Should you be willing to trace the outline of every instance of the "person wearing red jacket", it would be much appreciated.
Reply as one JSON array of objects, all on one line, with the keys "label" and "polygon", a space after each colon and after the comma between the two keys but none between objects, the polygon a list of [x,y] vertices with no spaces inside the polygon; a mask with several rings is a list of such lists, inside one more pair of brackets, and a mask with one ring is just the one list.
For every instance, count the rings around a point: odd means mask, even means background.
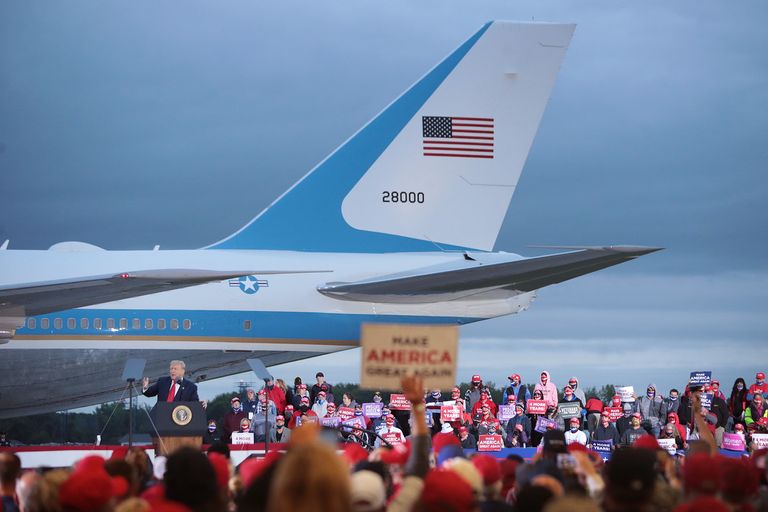
[{"label": "person wearing red jacket", "polygon": [[265,381],[265,388],[268,398],[274,403],[277,410],[277,415],[283,415],[286,404],[286,397],[285,393],[282,389],[275,385],[275,381],[271,378]]},{"label": "person wearing red jacket", "polygon": [[476,403],[474,405],[472,409],[472,417],[477,419],[483,406],[485,405],[489,406],[491,413],[495,418],[498,412],[498,408],[496,404],[492,401],[486,391],[482,391],[480,395],[480,400]]},{"label": "person wearing red jacket", "polygon": [[759,371],[756,375],[756,382],[750,386],[748,391],[747,400],[750,401],[752,400],[752,395],[759,392],[764,396],[768,393],[768,384],[765,380],[765,373]]},{"label": "person wearing red jacket", "polygon": [[667,414],[667,424],[673,424],[678,432],[681,439],[685,444],[687,438],[687,430],[685,426],[681,425],[677,413],[671,412]]}]

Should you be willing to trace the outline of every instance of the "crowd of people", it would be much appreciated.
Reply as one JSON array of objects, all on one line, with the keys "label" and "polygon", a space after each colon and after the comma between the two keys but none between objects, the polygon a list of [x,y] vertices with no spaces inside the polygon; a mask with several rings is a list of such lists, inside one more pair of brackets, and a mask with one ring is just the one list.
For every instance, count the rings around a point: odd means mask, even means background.
[{"label": "crowd of people", "polygon": [[[768,450],[750,446],[749,438],[768,422],[763,393],[768,390],[762,372],[750,387],[740,378],[726,399],[715,379],[704,385],[689,385],[680,393],[673,389],[664,397],[650,384],[644,396],[616,396],[609,404],[584,394],[575,377],[560,392],[548,372],[542,372],[536,386],[528,387],[513,373],[498,405],[478,374],[464,393],[456,386],[446,398],[439,390],[425,390],[419,378],[403,378],[401,399],[386,405],[378,392],[371,403],[380,403],[381,417],[367,418],[353,396],[345,395],[337,401],[320,371],[312,388],[298,381],[290,392],[280,380],[266,382],[264,389],[232,398],[232,409],[223,423],[234,431],[255,433],[252,420],[259,413],[277,420],[261,434],[283,444],[263,457],[250,457],[235,468],[229,457],[229,444],[213,441],[206,452],[187,447],[152,462],[141,448],[116,450],[108,461],[96,456],[83,458],[73,468],[21,472],[18,456],[9,451],[0,451],[0,510],[44,511],[262,511],[474,511],[487,510],[532,511],[768,511]],[[536,447],[535,454],[528,462],[515,453],[502,458],[468,449],[489,436],[501,436],[504,446]],[[722,456],[717,438],[743,431],[748,451],[736,457]],[[350,426],[332,429],[331,443],[320,426],[340,410],[353,411]],[[660,439],[675,438],[679,452],[661,448]],[[599,440],[611,448],[609,456],[590,449]],[[460,413],[443,421],[445,405]],[[543,413],[532,414],[527,407],[543,403]]]},{"label": "crowd of people", "polygon": [[[443,432],[456,434],[464,448],[476,448],[481,435],[500,435],[506,448],[539,447],[546,429],[556,428],[565,432],[567,441],[590,446],[593,441],[610,441],[613,448],[632,446],[635,440],[642,435],[651,435],[658,439],[673,439],[679,451],[687,449],[689,441],[699,439],[701,434],[695,420],[693,402],[695,393],[706,402],[698,411],[719,449],[728,433],[740,436],[747,449],[751,444],[753,433],[768,433],[767,383],[763,371],[756,374],[754,383],[748,385],[742,377],[735,380],[729,397],[724,394],[716,378],[700,386],[685,385],[682,392],[672,387],[665,396],[652,382],[642,395],[615,395],[608,404],[594,395],[586,396],[577,377],[571,377],[563,388],[558,389],[547,371],[542,371],[534,386],[525,385],[519,374],[511,374],[500,403],[496,403],[480,375],[473,375],[469,387],[464,392],[457,386],[445,397],[439,389],[425,392],[427,423],[432,433]],[[374,394],[372,402],[381,405],[374,414],[364,412],[364,405],[346,392],[337,399],[323,372],[317,372],[314,385],[309,386],[297,376],[291,389],[282,379],[268,380],[261,390],[248,389],[244,397],[231,397],[231,409],[222,419],[209,419],[206,444],[222,441],[230,443],[235,432],[255,433],[252,442],[287,442],[294,428],[308,421],[315,421],[327,426],[349,424],[351,419],[362,428],[355,430],[341,428],[339,435],[340,440],[359,437],[360,444],[370,449],[381,445],[383,433],[388,439],[402,442],[410,433],[410,412],[392,403],[385,403],[380,392]],[[445,422],[440,410],[443,405],[457,406],[461,413]]]}]

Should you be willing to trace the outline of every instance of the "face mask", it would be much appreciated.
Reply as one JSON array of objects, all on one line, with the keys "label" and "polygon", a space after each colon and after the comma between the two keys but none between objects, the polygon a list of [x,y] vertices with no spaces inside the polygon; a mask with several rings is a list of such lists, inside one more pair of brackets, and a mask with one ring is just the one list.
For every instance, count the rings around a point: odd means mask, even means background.
[{"label": "face mask", "polygon": [[676,396],[671,396],[669,397],[670,401],[675,401],[679,398]]},{"label": "face mask", "polygon": [[574,426],[571,426],[570,429],[571,432],[574,433],[577,431],[578,431],[578,427]]},{"label": "face mask", "polygon": [[354,414],[356,415],[354,416],[362,416],[362,411],[360,410],[356,410]]},{"label": "face mask", "polygon": [[740,383],[738,383],[736,387],[737,387],[737,390],[742,390],[744,389],[744,385]]},{"label": "face mask", "polygon": [[374,396],[373,399],[374,403],[378,403],[382,401],[382,398],[379,396]]},{"label": "face mask", "polygon": [[647,391],[647,395],[649,398],[653,398],[655,395],[655,391]]},{"label": "face mask", "polygon": [[305,404],[304,404],[300,406],[300,410],[302,413],[306,413],[309,409],[309,407]]},{"label": "face mask", "polygon": [[212,433],[216,430],[216,425],[209,425],[208,427],[208,431]]}]

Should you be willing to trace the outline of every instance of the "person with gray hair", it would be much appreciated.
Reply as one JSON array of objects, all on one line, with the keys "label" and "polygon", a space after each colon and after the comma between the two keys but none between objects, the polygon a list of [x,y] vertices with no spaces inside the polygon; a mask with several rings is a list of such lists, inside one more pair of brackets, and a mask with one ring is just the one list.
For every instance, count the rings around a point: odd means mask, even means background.
[{"label": "person with gray hair", "polygon": [[196,384],[189,380],[184,378],[186,366],[184,362],[180,360],[174,360],[170,362],[169,372],[169,376],[160,377],[155,384],[149,385],[149,379],[145,376],[142,382],[144,396],[150,397],[157,396],[157,402],[165,401],[169,402],[180,401],[199,401],[198,392]]}]

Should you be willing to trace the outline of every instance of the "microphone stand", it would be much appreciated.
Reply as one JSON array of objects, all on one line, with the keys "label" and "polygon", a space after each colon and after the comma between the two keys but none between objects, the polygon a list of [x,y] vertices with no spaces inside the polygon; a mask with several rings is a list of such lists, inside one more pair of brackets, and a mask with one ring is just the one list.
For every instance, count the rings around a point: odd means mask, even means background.
[{"label": "microphone stand", "polygon": [[128,441],[128,445],[129,451],[132,447],[133,438],[132,440],[133,433],[133,384],[135,381],[134,377],[127,379],[129,390],[129,424]]},{"label": "microphone stand", "polygon": [[265,390],[264,388],[265,396],[265,405],[264,409],[265,417],[265,457],[269,452],[269,439],[271,432],[269,425],[268,419],[269,415],[269,399],[267,382],[270,382],[265,379]]}]

